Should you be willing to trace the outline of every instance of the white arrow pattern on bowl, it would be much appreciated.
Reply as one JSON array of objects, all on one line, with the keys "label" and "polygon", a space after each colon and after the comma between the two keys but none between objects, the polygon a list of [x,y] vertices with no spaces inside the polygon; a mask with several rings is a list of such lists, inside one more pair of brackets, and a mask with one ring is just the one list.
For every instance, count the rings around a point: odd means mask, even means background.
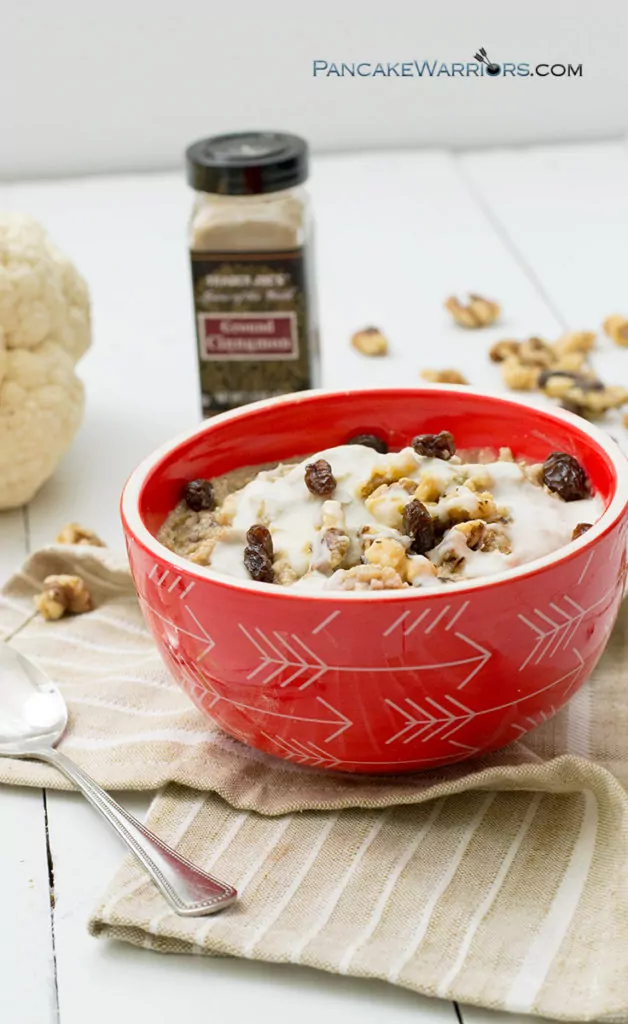
[{"label": "white arrow pattern on bowl", "polygon": [[[566,593],[553,602],[549,602],[545,609],[534,608],[529,617],[519,613],[518,618],[536,635],[532,646],[521,665],[519,671],[523,671],[532,661],[536,666],[546,657],[551,659],[561,648],[564,649],[575,640],[575,634],[587,615],[605,602],[609,596],[615,594],[619,588],[616,580],[613,585],[599,598],[589,606],[585,608]],[[532,621],[532,616],[536,616],[539,621]]]},{"label": "white arrow pattern on bowl", "polygon": [[[386,698],[385,703],[401,715],[405,721],[405,725],[386,741],[386,745],[402,739],[404,745],[421,736],[424,743],[440,733],[442,739],[446,739],[478,717],[518,705],[571,679],[564,696],[572,689],[583,670],[585,663],[579,651],[574,648],[573,650],[577,663],[574,668],[565,673],[551,683],[531,693],[522,695],[514,700],[495,706],[475,711],[462,704],[455,698],[449,695],[443,695],[439,704],[429,696],[425,698],[422,706],[410,698],[404,698],[403,707]],[[452,707],[443,707],[445,701],[449,702]],[[523,727],[519,727],[522,733],[526,731]],[[539,725],[536,719],[532,724]],[[425,707],[429,703],[429,709]]]},{"label": "white arrow pattern on bowl", "polygon": [[[450,660],[394,666],[368,665],[330,665],[296,634],[277,631],[265,632],[257,626],[249,630],[243,623],[239,623],[239,628],[260,655],[260,661],[247,676],[249,680],[256,679],[266,685],[285,671],[292,670],[279,684],[282,688],[299,681],[298,690],[305,690],[328,672],[377,673],[435,671],[462,666],[470,666],[469,670],[456,688],[462,690],[492,657],[492,652],[466,635],[456,631],[451,634],[475,652],[472,656]],[[429,634],[439,625],[449,631],[468,605],[468,600],[456,610],[446,624],[445,619],[451,608],[448,604],[433,616],[433,608],[427,608],[416,618],[409,620],[410,612],[406,611],[384,629],[382,635],[388,637],[399,631],[406,637],[416,630],[425,635]]]}]

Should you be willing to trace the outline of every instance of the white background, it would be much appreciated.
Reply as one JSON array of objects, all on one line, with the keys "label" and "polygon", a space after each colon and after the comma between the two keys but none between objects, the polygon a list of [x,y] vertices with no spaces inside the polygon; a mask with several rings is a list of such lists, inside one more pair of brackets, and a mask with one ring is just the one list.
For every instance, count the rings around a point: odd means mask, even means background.
[{"label": "white background", "polygon": [[[78,0],[0,0],[0,179],[180,167],[183,148],[197,137],[223,131],[265,127],[303,133],[318,151],[397,146],[473,147],[483,145],[604,138],[623,135],[627,127],[628,65],[624,48],[628,34],[628,4],[623,0],[529,0],[518,4],[501,0],[385,0],[184,0],[109,0],[97,3]],[[412,60],[471,61],[478,46],[484,46],[494,61],[583,63],[582,79],[404,79],[312,78],[312,61],[395,61]]]}]

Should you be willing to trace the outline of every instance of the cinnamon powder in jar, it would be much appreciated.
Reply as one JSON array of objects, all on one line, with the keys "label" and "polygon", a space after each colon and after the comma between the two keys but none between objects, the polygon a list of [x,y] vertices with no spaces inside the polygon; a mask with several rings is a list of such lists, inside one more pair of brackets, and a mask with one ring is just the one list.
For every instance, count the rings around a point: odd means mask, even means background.
[{"label": "cinnamon powder in jar", "polygon": [[318,342],[312,262],[312,236],[309,198],[303,186],[308,174],[308,145],[296,136],[274,133],[242,133],[203,139],[187,149],[187,177],[196,194],[190,227],[190,247],[203,411],[206,416],[261,399],[318,386]]}]

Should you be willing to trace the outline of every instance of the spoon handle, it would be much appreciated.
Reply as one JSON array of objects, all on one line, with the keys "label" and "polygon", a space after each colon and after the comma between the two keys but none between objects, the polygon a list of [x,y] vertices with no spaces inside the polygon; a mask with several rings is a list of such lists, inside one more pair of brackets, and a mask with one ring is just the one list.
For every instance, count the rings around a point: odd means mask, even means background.
[{"label": "spoon handle", "polygon": [[115,801],[88,775],[72,761],[56,749],[51,748],[32,752],[29,756],[50,763],[74,783],[87,799],[112,826],[146,870],[157,887],[178,915],[186,917],[204,916],[219,911],[236,900],[237,892],[233,887],[210,876],[179,855],[165,844]]}]

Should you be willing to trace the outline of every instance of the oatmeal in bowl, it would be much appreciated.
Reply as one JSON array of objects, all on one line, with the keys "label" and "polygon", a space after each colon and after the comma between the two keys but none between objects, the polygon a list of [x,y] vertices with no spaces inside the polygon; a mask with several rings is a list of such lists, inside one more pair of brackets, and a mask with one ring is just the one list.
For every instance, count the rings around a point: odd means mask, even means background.
[{"label": "oatmeal in bowl", "polygon": [[311,769],[374,773],[433,769],[518,741],[527,731],[559,710],[588,677],[605,648],[624,590],[628,525],[628,471],[624,457],[603,430],[561,411],[546,412],[512,400],[441,385],[414,389],[303,393],[248,406],[209,420],[146,459],[130,477],[122,497],[122,516],[133,577],[145,618],[172,676],[213,724],[236,740]]},{"label": "oatmeal in bowl", "polygon": [[377,435],[364,436],[315,454],[295,464],[280,463],[272,468],[238,470],[215,481],[199,479],[187,483],[178,506],[169,514],[157,538],[172,551],[219,574],[293,588],[313,590],[370,591],[444,586],[494,575],[546,555],[578,537],[599,518],[603,507],[578,460],[570,454],[553,452],[540,464],[516,460],[511,449],[458,452],[451,431],[414,436],[411,444],[393,453]]}]

